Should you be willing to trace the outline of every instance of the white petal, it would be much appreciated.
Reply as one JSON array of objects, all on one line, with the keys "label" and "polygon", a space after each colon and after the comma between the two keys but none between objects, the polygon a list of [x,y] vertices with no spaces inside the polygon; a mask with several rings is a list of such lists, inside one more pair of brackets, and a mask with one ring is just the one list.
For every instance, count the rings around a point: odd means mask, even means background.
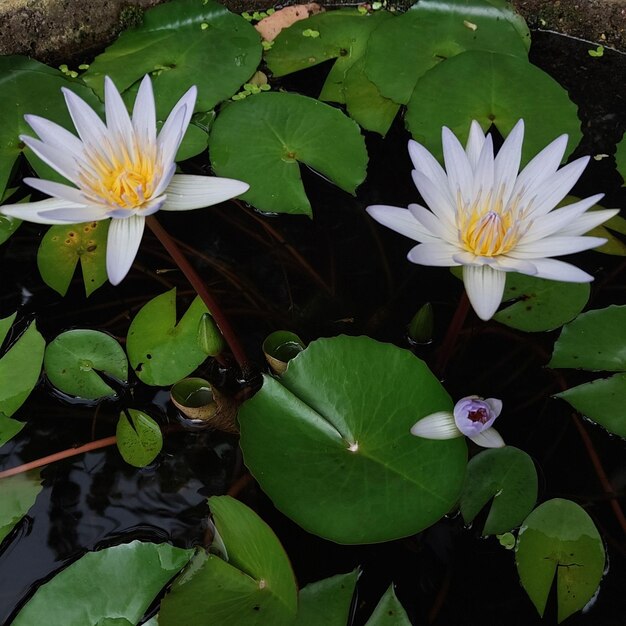
[{"label": "white petal", "polygon": [[535,259],[531,262],[537,267],[537,277],[547,279],[568,282],[589,282],[593,280],[592,276],[575,266],[565,262],[553,259]]},{"label": "white petal", "polygon": [[53,146],[36,139],[26,136],[20,136],[20,140],[24,142],[39,158],[72,183],[77,184],[77,168],[75,160],[70,152]]},{"label": "white petal", "polygon": [[129,154],[133,154],[134,136],[134,129],[125,105],[119,93],[112,80],[107,76],[105,76],[104,85],[105,110],[108,132],[113,134],[112,139],[116,144],[121,143],[125,144]]},{"label": "white petal", "polygon": [[559,235],[564,236],[578,236],[586,233],[597,226],[601,225],[606,221],[619,214],[619,209],[607,209],[605,210],[599,210],[589,211],[575,221],[566,226],[559,231]]},{"label": "white petal", "polygon": [[132,117],[132,123],[135,133],[140,145],[145,148],[147,146],[156,146],[156,117],[154,96],[150,76],[146,75],[140,85],[134,105]]},{"label": "white petal", "polygon": [[522,243],[527,243],[540,239],[558,232],[559,235],[564,235],[562,231],[575,224],[584,213],[601,199],[604,194],[598,194],[564,207],[550,211],[550,212],[535,219],[529,229],[523,237]]},{"label": "white petal", "polygon": [[54,198],[41,201],[27,203],[11,204],[0,206],[0,213],[23,220],[35,223],[48,225],[61,224],[66,224],[68,220],[51,218],[47,214],[48,212],[63,209],[85,209],[86,207],[68,201]]},{"label": "white petal", "polygon": [[174,107],[168,116],[160,132],[157,140],[162,166],[165,167],[175,160],[176,154],[183,138],[192,116],[198,89],[193,85],[181,98]]},{"label": "white petal", "polygon": [[153,197],[159,196],[164,193],[167,188],[170,184],[175,174],[176,170],[176,163],[172,162],[164,171],[162,176],[153,192]]},{"label": "white petal", "polygon": [[104,123],[91,107],[78,96],[70,90],[66,88],[62,88],[67,107],[75,127],[80,137],[84,143],[92,149],[100,149],[106,143],[107,129]]},{"label": "white petal", "polygon": [[127,274],[136,256],[141,240],[145,223],[145,217],[134,215],[126,219],[112,219],[108,234],[106,260],[107,272],[110,282],[114,285],[119,284]]},{"label": "white petal", "polygon": [[482,266],[463,266],[463,280],[468,297],[472,306],[478,317],[485,321],[490,319],[495,313],[502,300],[506,277],[506,273],[492,268],[486,264]]},{"label": "white petal", "polygon": [[500,256],[495,258],[495,262],[492,266],[495,268],[506,272],[511,271],[533,276],[537,274],[537,268],[532,261],[511,258],[507,256]]},{"label": "white petal", "polygon": [[23,179],[24,182],[33,188],[38,190],[48,195],[82,205],[85,204],[94,204],[94,202],[83,193],[82,190],[59,183],[42,179],[28,177]]},{"label": "white petal", "polygon": [[426,416],[417,422],[410,430],[411,434],[420,437],[430,439],[442,440],[460,437],[462,434],[456,426],[452,413],[441,411]]},{"label": "white petal", "polygon": [[606,243],[606,239],[597,237],[569,236],[553,236],[536,241],[526,243],[524,241],[516,246],[508,255],[513,258],[533,260],[537,258],[546,258],[576,253],[596,247]]},{"label": "white petal", "polygon": [[500,415],[503,405],[502,400],[495,398],[488,398],[483,401],[491,408],[492,413],[496,418]]},{"label": "white petal", "polygon": [[530,195],[534,194],[537,187],[543,183],[543,181],[554,174],[562,161],[568,140],[568,135],[561,135],[535,156],[518,175],[513,192],[514,195],[519,193],[525,189]]},{"label": "white petal", "polygon": [[205,176],[183,175],[175,175],[166,191],[167,199],[161,209],[173,211],[196,209],[211,206],[245,193],[250,186],[246,183],[233,179]]},{"label": "white petal", "polygon": [[484,198],[491,195],[493,201],[493,191],[495,173],[494,164],[493,144],[491,135],[488,135],[485,139],[482,150],[474,170],[473,196],[476,197],[480,194]]},{"label": "white petal", "polygon": [[468,139],[465,150],[471,167],[475,171],[485,140],[485,136],[480,125],[477,121],[473,120],[471,124]]},{"label": "white petal", "polygon": [[521,158],[522,145],[524,134],[524,123],[521,118],[508,135],[498,153],[495,160],[495,188],[496,196],[501,197],[504,205],[507,203],[516,181],[519,169]]},{"label": "white petal", "polygon": [[417,204],[411,204],[408,208],[415,219],[419,221],[423,227],[437,238],[449,242],[456,241],[457,237],[457,231],[446,221],[442,221],[432,212]]},{"label": "white petal", "polygon": [[[550,211],[561,202],[570,191],[581,175],[589,161],[589,157],[582,157],[565,166],[542,183],[536,190],[536,198],[532,203],[530,216],[534,218],[544,215]],[[524,198],[528,198],[527,194]]]},{"label": "white petal", "polygon": [[451,196],[447,180],[441,185],[436,183],[418,170],[412,170],[412,177],[416,187],[427,205],[439,218],[452,226],[455,224],[456,202]]},{"label": "white petal", "polygon": [[407,256],[408,260],[417,264],[429,266],[440,266],[447,267],[461,265],[452,258],[459,251],[457,247],[440,241],[419,244],[411,249]]},{"label": "white petal", "polygon": [[423,146],[410,139],[408,147],[410,156],[415,169],[432,181],[435,186],[442,188],[447,188],[447,176],[443,168],[431,153]]},{"label": "white petal", "polygon": [[102,207],[90,205],[84,206],[60,208],[47,210],[44,216],[48,219],[53,219],[58,223],[66,223],[73,224],[96,221],[101,221],[110,217]]},{"label": "white petal", "polygon": [[71,153],[76,158],[83,159],[83,144],[75,135],[59,125],[44,118],[34,115],[25,115],[25,120],[37,134],[42,141],[54,148],[60,148]]},{"label": "white petal", "polygon": [[371,205],[366,210],[371,217],[383,225],[401,234],[419,242],[428,241],[436,241],[436,239],[416,220],[408,209],[384,205]]},{"label": "white petal", "polygon": [[485,430],[478,434],[471,437],[470,438],[473,442],[480,446],[488,448],[496,448],[505,446],[505,442],[496,430],[492,427]]},{"label": "white petal", "polygon": [[456,199],[460,193],[463,200],[468,204],[471,200],[471,196],[473,185],[473,174],[466,154],[464,150],[456,137],[449,128],[445,127],[442,130],[442,139],[444,158],[449,185],[452,197]]}]

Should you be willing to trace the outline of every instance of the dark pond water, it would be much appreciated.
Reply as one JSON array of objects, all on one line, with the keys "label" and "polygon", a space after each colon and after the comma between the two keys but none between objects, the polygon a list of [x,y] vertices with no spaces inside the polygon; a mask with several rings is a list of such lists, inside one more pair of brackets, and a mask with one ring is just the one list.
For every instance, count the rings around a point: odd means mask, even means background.
[{"label": "dark pond water", "polygon": [[[461,294],[461,284],[444,269],[415,267],[404,260],[411,242],[373,223],[362,209],[373,202],[403,206],[415,200],[403,126],[399,119],[387,138],[367,137],[371,160],[368,179],[354,199],[304,168],[303,177],[316,214],[313,222],[304,217],[261,217],[232,203],[179,217],[159,213],[161,222],[188,246],[188,252],[231,317],[250,355],[262,367],[261,343],[268,333],[279,328],[294,330],[305,340],[342,333],[361,334],[407,346],[404,327],[423,302],[432,301],[436,317],[435,347],[440,343]],[[206,496],[223,493],[243,472],[234,437],[212,432],[189,433],[174,429],[166,435],[164,450],[154,465],[138,471],[126,465],[112,447],[52,464],[42,471],[44,488],[30,514],[0,546],[0,623],[5,625],[39,585],[88,550],[139,539],[189,546],[202,543],[207,513]],[[457,517],[446,519],[417,536],[387,544],[355,547],[339,546],[307,534],[277,512],[254,484],[239,495],[275,529],[289,554],[300,585],[362,566],[354,623],[362,625],[386,587],[395,580],[399,596],[415,624],[468,625],[529,625],[542,623],[518,582],[512,553],[502,549],[494,539],[482,540]],[[493,324],[486,327],[474,318],[469,319],[445,374],[445,385],[454,398],[472,393],[503,398],[507,414],[498,427],[507,442],[528,452],[535,460],[540,478],[540,500],[564,496],[584,506],[605,537],[610,566],[593,607],[567,621],[573,625],[623,626],[626,614],[626,545],[565,404],[549,398],[559,390],[552,374],[544,367],[556,334],[523,335]],[[178,285],[181,301],[193,297],[189,287],[155,240],[147,234],[133,270],[118,289],[105,285],[87,301],[77,280],[64,301],[40,282],[34,255],[41,227],[25,224],[1,250],[0,318],[18,309],[24,324],[34,316],[47,341],[69,327],[98,327],[123,340],[130,319],[148,298]],[[534,33],[532,60],[559,80],[579,105],[585,136],[579,154],[612,153],[626,126],[626,56],[607,50],[600,59],[587,55],[590,45],[554,35]],[[167,402],[167,393],[138,385],[125,392],[121,400],[96,407],[73,404],[53,394],[44,380],[16,417],[29,422],[25,430],[0,450],[0,470],[111,434],[121,405],[146,409],[164,424],[177,421]],[[617,259],[590,252],[578,258],[583,267],[597,275],[591,308],[625,302],[624,264]],[[592,163],[574,192],[581,196],[606,191],[605,206],[626,206],[626,198],[611,157]],[[587,429],[617,492],[623,496],[626,483],[623,442],[590,425]],[[320,70],[304,73],[285,86],[312,94],[321,78]],[[313,278],[286,244],[294,246],[319,276]],[[425,346],[415,352],[432,364],[435,348]],[[209,171],[203,161],[185,164],[189,172]],[[555,604],[550,601],[545,623],[556,623]]]}]

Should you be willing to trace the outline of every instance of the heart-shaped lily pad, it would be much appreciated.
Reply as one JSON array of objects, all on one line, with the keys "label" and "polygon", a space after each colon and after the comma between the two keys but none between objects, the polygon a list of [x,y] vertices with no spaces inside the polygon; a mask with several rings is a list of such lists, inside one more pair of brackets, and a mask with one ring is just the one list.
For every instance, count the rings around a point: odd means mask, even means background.
[{"label": "heart-shaped lily pad", "polygon": [[297,608],[297,588],[288,558],[274,532],[250,509],[230,496],[209,497],[209,504],[222,549],[227,552],[227,561],[214,554],[198,553],[190,568],[177,579],[162,602],[158,620],[159,626],[170,626],[212,624],[223,626],[251,625],[293,626]]},{"label": "heart-shaped lily pad", "polygon": [[605,553],[602,540],[591,518],[579,505],[567,500],[552,499],[537,507],[526,519],[521,528],[516,549],[516,563],[521,582],[540,615],[543,616],[555,575],[556,577],[558,616],[559,623],[585,606],[595,593],[602,577],[605,563]]},{"label": "heart-shaped lily pad", "polygon": [[430,70],[419,79],[408,105],[405,120],[414,139],[423,144],[438,158],[442,158],[441,127],[447,125],[463,143],[467,138],[472,120],[477,120],[485,131],[493,124],[503,136],[507,136],[520,118],[525,120],[525,133],[521,162],[526,163],[552,140],[564,133],[569,135],[568,154],[582,138],[576,105],[570,101],[566,90],[547,74],[524,59],[513,56],[480,51],[468,51],[449,59]]},{"label": "heart-shaped lily pad", "polygon": [[486,504],[493,499],[482,533],[483,536],[501,534],[520,525],[535,505],[538,487],[536,471],[532,460],[528,454],[514,447],[507,447],[486,450],[472,458],[468,464],[466,480],[460,503],[461,512],[466,523],[472,522]]},{"label": "heart-shaped lily pad", "polygon": [[44,368],[49,381],[59,390],[75,397],[93,400],[115,395],[115,391],[102,379],[98,372],[102,372],[121,381],[126,381],[128,376],[128,366],[125,353],[117,341],[112,337],[102,332],[88,329],[74,329],[60,334],[47,346],[44,359]]},{"label": "heart-shaped lily pad", "polygon": [[[13,415],[21,406],[37,383],[41,370],[45,346],[44,340],[33,322],[0,358],[0,411],[7,417]],[[0,320],[0,345],[4,342],[16,316],[14,314],[6,318]]]},{"label": "heart-shaped lily pad", "polygon": [[466,448],[463,438],[439,441],[413,437],[409,430],[417,420],[432,412],[452,409],[451,399],[423,362],[405,350],[364,337],[341,337],[317,340],[292,360],[280,380],[265,375],[262,389],[240,408],[241,445],[246,464],[278,508],[308,531],[340,543],[370,543],[390,540],[413,534],[434,523],[452,508],[460,493],[465,472]]},{"label": "heart-shaped lily pad", "polygon": [[199,342],[199,333],[203,315],[209,311],[199,297],[196,297],[178,323],[176,323],[176,288],[154,298],[142,307],[133,320],[129,328],[126,347],[131,365],[141,380],[148,385],[170,385],[189,375],[208,357]]},{"label": "heart-shaped lily pad", "polygon": [[373,33],[368,43],[365,65],[366,74],[376,85],[384,96],[402,104],[408,103],[419,78],[440,62],[468,50],[485,50],[513,55],[525,60],[530,42],[530,35],[523,21],[513,10],[502,3],[497,6],[489,0],[451,0],[444,2],[418,2],[406,13],[395,19],[389,20]]},{"label": "heart-shaped lily pad", "polygon": [[41,241],[37,255],[37,261],[40,273],[43,279],[49,286],[62,295],[66,294],[79,261],[81,266],[86,295],[88,296],[107,280],[106,263],[106,244],[109,225],[109,219],[104,221],[84,223],[72,225],[60,225],[51,227]]},{"label": "heart-shaped lily pad", "polygon": [[583,309],[588,301],[590,293],[589,283],[573,283],[542,279],[517,273],[509,272],[506,277],[506,283],[503,299],[503,308],[493,316],[495,320],[510,327],[527,332],[537,332],[553,330],[574,319]]},{"label": "heart-shaped lily pad", "polygon": [[[156,544],[133,541],[133,542],[88,553],[41,586],[12,622],[16,626],[31,626],[38,624],[49,626],[66,626],[70,625],[95,626],[106,624],[137,624],[158,593],[167,583],[189,560],[194,551],[181,549],[165,544]],[[98,593],[94,593],[94,585],[97,581]]]},{"label": "heart-shaped lily pad", "polygon": [[163,442],[161,430],[155,420],[145,413],[134,409],[128,409],[127,413],[121,412],[116,429],[117,446],[122,456],[127,463],[136,467],[144,467],[152,462],[161,450]]},{"label": "heart-shaped lily pad", "polygon": [[260,37],[254,28],[240,16],[232,13],[214,0],[174,0],[146,11],[141,26],[125,32],[91,64],[83,78],[102,98],[104,76],[108,75],[123,92],[146,74],[153,75],[158,119],[163,120],[176,102],[189,87],[197,85],[198,95],[195,110],[203,112],[213,109],[215,105],[231,96],[255,71],[260,61],[262,52]]},{"label": "heart-shaped lily pad", "polygon": [[311,206],[303,188],[298,162],[302,162],[329,179],[345,191],[353,194],[366,175],[367,155],[364,140],[357,125],[340,111],[317,100],[296,94],[282,93],[262,93],[232,104],[225,108],[215,121],[210,135],[209,150],[213,167],[218,175],[242,180],[250,184],[250,190],[240,197],[262,211],[311,215]]}]

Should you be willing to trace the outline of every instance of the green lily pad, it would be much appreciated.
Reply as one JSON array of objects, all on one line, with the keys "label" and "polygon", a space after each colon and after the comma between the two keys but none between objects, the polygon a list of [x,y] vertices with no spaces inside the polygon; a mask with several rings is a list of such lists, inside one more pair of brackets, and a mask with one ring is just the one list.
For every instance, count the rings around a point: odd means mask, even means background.
[{"label": "green lily pad", "polygon": [[5,414],[0,412],[0,446],[4,445],[23,429],[26,423],[9,418]]},{"label": "green lily pad", "polygon": [[329,179],[343,190],[353,194],[366,175],[367,155],[364,140],[357,125],[340,111],[317,100],[296,94],[267,92],[255,95],[231,104],[223,110],[214,123],[209,140],[209,150],[213,167],[218,175],[240,179],[250,184],[250,190],[240,197],[262,211],[311,215],[311,206],[303,188],[298,161],[302,162]]},{"label": "green lily pad", "polygon": [[122,33],[118,39],[96,58],[81,78],[103,98],[104,75],[108,75],[120,91],[125,91],[146,74],[152,74],[157,110],[157,119],[164,120],[177,101],[190,86],[197,85],[198,95],[195,110],[201,112],[209,111],[235,93],[255,71],[261,59],[262,49],[259,35],[249,23],[213,0],[174,0],[145,11],[143,22],[140,26]]},{"label": "green lily pad", "polygon": [[472,458],[468,465],[465,485],[460,502],[460,508],[465,523],[470,524],[488,502],[493,499],[482,533],[483,536],[501,534],[520,525],[533,508],[537,498],[537,474],[532,460],[528,454],[514,447],[506,447],[486,450]]},{"label": "green lily pad", "polygon": [[116,429],[117,446],[122,456],[127,463],[136,467],[145,467],[153,461],[161,451],[163,443],[163,437],[160,429],[156,421],[144,412],[133,409],[128,409],[127,413],[121,412]]},{"label": "green lily pad", "polygon": [[104,221],[67,225],[59,225],[50,227],[40,244],[37,255],[37,262],[39,270],[44,282],[61,295],[65,295],[69,287],[77,265],[80,260],[86,295],[88,296],[107,281],[106,262],[106,246],[109,223],[109,219]]},{"label": "green lily pad", "polygon": [[355,589],[360,570],[356,569],[349,573],[336,575],[310,584],[301,589],[299,595],[298,612],[296,626],[318,626],[322,623],[326,626],[344,626],[349,623],[350,610]]},{"label": "green lily pad", "polygon": [[207,357],[198,340],[199,329],[203,315],[209,311],[199,297],[195,298],[177,325],[176,320],[176,288],[151,299],[136,315],[129,328],[126,347],[130,362],[138,377],[146,384],[160,386],[171,385],[192,373]]},{"label": "green lily pad", "polygon": [[[0,411],[7,417],[12,416],[22,405],[38,382],[45,349],[45,342],[34,322],[29,325],[24,333],[17,339],[0,359]],[[0,320],[0,345],[4,341],[15,318],[16,313],[6,318]]]},{"label": "green lily pad", "polygon": [[288,558],[280,543],[270,528],[250,508],[228,496],[215,496],[208,499],[217,532],[228,554],[227,561],[213,554],[199,553],[190,566],[174,583],[170,591],[162,601],[158,620],[159,626],[179,626],[183,624],[198,626],[259,626],[267,624],[274,626],[289,626],[293,624],[297,608],[297,588]]},{"label": "green lily pad", "polygon": [[411,626],[411,622],[408,617],[402,605],[396,595],[392,584],[382,597],[365,626]]},{"label": "green lily pad", "polygon": [[373,81],[384,96],[402,104],[407,104],[419,79],[429,70],[444,60],[468,50],[483,50],[502,53],[526,59],[530,41],[530,35],[524,23],[515,12],[502,3],[494,3],[487,0],[450,0],[445,2],[418,2],[407,12],[394,20],[389,20],[373,33],[368,44],[365,65],[366,75]]},{"label": "green lily pad", "polygon": [[4,189],[7,184],[16,160],[23,153],[41,178],[65,182],[67,181],[32,153],[19,139],[19,134],[35,135],[24,119],[24,114],[36,114],[52,121],[75,133],[60,87],[65,87],[73,91],[95,109],[100,110],[101,104],[91,90],[78,81],[71,81],[60,72],[26,57],[16,56],[0,57],[0,115],[2,122],[0,129],[0,190]]},{"label": "green lily pad", "polygon": [[537,507],[526,519],[520,531],[516,551],[516,563],[521,582],[540,615],[544,613],[553,580],[556,574],[558,617],[559,623],[585,606],[597,590],[604,571],[605,553],[602,540],[591,518],[580,506],[568,500],[552,499]]},{"label": "green lily pad", "polygon": [[452,508],[461,491],[466,466],[466,446],[463,438],[435,441],[411,436],[410,429],[417,420],[433,412],[452,409],[452,400],[424,363],[405,350],[364,337],[340,337],[314,341],[290,362],[286,372],[279,380],[265,375],[262,389],[240,408],[241,446],[247,466],[277,507],[308,531],[339,543],[369,543],[386,541],[413,534],[434,523]]},{"label": "green lily pad", "polygon": [[119,620],[127,620],[132,624],[137,624],[158,593],[177,572],[187,564],[193,552],[168,545],[134,541],[130,543],[88,553],[41,586],[12,622],[14,626],[32,626],[39,623],[48,626],[94,626],[119,623]]},{"label": "green lily pad", "polygon": [[626,415],[623,410],[626,403],[626,374],[616,374],[611,377],[604,379],[599,379],[579,385],[560,393],[555,396],[566,400],[574,409],[600,425],[610,432],[626,439]]},{"label": "green lily pad", "polygon": [[6,478],[2,479],[2,505],[0,508],[0,541],[1,543],[14,527],[27,513],[34,503],[42,488],[39,471],[33,469],[33,471],[19,474]]},{"label": "green lily pad", "polygon": [[485,131],[493,124],[503,136],[507,136],[520,118],[525,120],[525,134],[522,152],[522,163],[526,163],[552,140],[564,133],[569,134],[568,155],[582,138],[576,105],[570,101],[566,90],[547,74],[524,59],[513,56],[480,51],[469,51],[458,55],[430,70],[419,80],[408,104],[405,121],[414,139],[423,144],[438,158],[442,158],[441,127],[448,126],[463,144],[467,138],[472,120],[477,120]]},{"label": "green lily pad", "polygon": [[80,398],[93,400],[116,395],[114,391],[97,373],[102,372],[121,381],[128,381],[128,366],[125,353],[117,341],[112,337],[103,332],[87,329],[74,329],[60,334],[47,346],[44,359],[44,369],[51,384],[64,393]]},{"label": "green lily pad", "polygon": [[493,316],[495,320],[510,327],[527,332],[537,332],[553,330],[572,320],[581,312],[588,302],[590,291],[589,283],[576,283],[547,280],[517,273],[509,272],[506,277],[506,283],[503,299],[503,308]]},{"label": "green lily pad", "polygon": [[565,326],[555,344],[552,357],[548,365],[553,368],[578,368],[594,371],[626,371],[626,306],[611,305],[607,308],[589,311],[580,315],[573,321]]}]

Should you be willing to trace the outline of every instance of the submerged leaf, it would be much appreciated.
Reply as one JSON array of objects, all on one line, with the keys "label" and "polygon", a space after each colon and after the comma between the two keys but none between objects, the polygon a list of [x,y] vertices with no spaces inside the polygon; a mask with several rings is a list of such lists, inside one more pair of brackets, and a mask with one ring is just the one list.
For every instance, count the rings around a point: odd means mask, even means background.
[{"label": "submerged leaf", "polygon": [[466,446],[463,438],[435,441],[412,436],[409,429],[419,418],[436,411],[453,409],[451,399],[424,363],[405,350],[364,337],[340,337],[316,340],[290,362],[287,371],[279,380],[265,375],[262,389],[240,408],[241,446],[247,466],[277,507],[308,531],[339,543],[373,543],[411,535],[434,523],[452,508],[460,493],[466,466]]},{"label": "submerged leaf", "polygon": [[162,602],[158,620],[159,626],[177,626],[184,624],[199,626],[234,626],[270,624],[274,626],[289,626],[293,624],[297,608],[297,589],[289,561],[280,543],[270,528],[250,508],[228,496],[215,496],[208,499],[217,533],[228,555],[228,562],[214,554],[198,553],[189,568],[179,576]]},{"label": "submerged leaf", "polygon": [[117,623],[111,620],[127,620],[132,624],[137,624],[164,585],[189,561],[194,550],[185,550],[165,544],[157,544],[135,541],[86,554],[40,587],[12,622],[13,626],[31,626],[38,624],[49,626],[95,626],[99,624]]},{"label": "submerged leaf", "polygon": [[483,536],[501,534],[520,525],[535,505],[537,494],[537,474],[532,460],[528,454],[514,447],[507,446],[503,448],[486,450],[473,457],[468,464],[466,479],[460,502],[461,513],[466,524],[472,522],[486,504],[493,500],[482,532]]},{"label": "submerged leaf", "polygon": [[115,391],[99,376],[100,372],[124,382],[128,379],[128,367],[125,353],[117,341],[112,337],[103,332],[87,329],[74,329],[60,334],[49,344],[45,352],[44,367],[47,377],[56,388],[67,394],[80,398],[93,400],[115,395]]},{"label": "submerged leaf", "polygon": [[46,283],[61,295],[65,295],[68,289],[76,267],[80,260],[86,295],[88,296],[107,281],[106,260],[106,244],[109,225],[109,220],[95,222],[52,226],[43,238],[40,244],[37,255],[37,262],[41,276]]},{"label": "submerged leaf", "polygon": [[0,509],[0,541],[1,543],[13,528],[27,513],[34,503],[42,488],[40,476],[38,470],[34,470],[29,472],[15,475],[7,478],[3,478],[1,484],[1,489],[2,497]]},{"label": "submerged leaf", "polygon": [[163,444],[163,436],[157,423],[148,415],[140,410],[128,409],[127,413],[122,412],[119,418],[116,431],[117,445],[121,455],[127,463],[136,467],[144,467],[152,462],[160,452]]},{"label": "submerged leaf", "polygon": [[176,288],[151,299],[137,314],[130,325],[127,340],[127,351],[131,365],[141,380],[148,385],[170,385],[189,375],[205,360],[207,356],[198,340],[199,325],[203,315],[209,312],[200,298],[196,297],[178,323],[176,323]]},{"label": "submerged leaf", "polygon": [[340,111],[311,98],[291,93],[262,93],[229,105],[217,118],[211,132],[209,146],[212,165],[218,175],[239,179],[250,184],[250,190],[240,197],[262,211],[311,214],[311,205],[305,193],[300,176],[299,162],[304,163],[352,195],[366,176],[367,154],[364,141],[357,125]]},{"label": "submerged leaf", "polygon": [[512,56],[481,51],[469,51],[458,55],[430,70],[418,82],[408,105],[405,121],[414,139],[423,144],[437,158],[442,158],[441,127],[448,126],[463,144],[467,138],[472,120],[477,120],[485,131],[493,124],[503,136],[507,136],[521,117],[525,120],[525,133],[522,151],[522,165],[538,153],[551,140],[562,134],[569,134],[568,155],[582,138],[576,105],[570,101],[566,90],[550,76],[524,59]]},{"label": "submerged leaf", "polygon": [[516,563],[521,582],[540,615],[543,616],[555,575],[556,579],[559,623],[585,606],[595,593],[603,574],[605,562],[605,554],[602,540],[591,518],[579,505],[567,500],[553,499],[542,504],[527,517],[520,531],[516,551]]}]

